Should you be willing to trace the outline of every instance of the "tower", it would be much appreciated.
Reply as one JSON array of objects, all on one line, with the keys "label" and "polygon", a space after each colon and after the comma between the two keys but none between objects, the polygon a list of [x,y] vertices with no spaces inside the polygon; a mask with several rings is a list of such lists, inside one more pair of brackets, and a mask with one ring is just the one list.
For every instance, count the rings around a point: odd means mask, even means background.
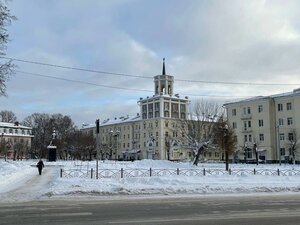
[{"label": "tower", "polygon": [[163,62],[162,75],[158,75],[154,77],[155,89],[155,95],[168,95],[172,96],[173,94],[174,77],[166,74],[165,63],[165,58],[163,58]]}]

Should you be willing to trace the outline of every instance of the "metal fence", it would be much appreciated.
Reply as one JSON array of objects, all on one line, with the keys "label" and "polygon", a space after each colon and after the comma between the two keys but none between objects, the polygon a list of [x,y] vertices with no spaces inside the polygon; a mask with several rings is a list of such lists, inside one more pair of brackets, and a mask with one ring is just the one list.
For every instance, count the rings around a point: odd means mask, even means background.
[{"label": "metal fence", "polygon": [[139,177],[177,176],[199,177],[204,176],[211,176],[234,175],[240,176],[247,175],[253,175],[276,176],[300,176],[300,170],[288,169],[283,170],[277,169],[278,170],[266,169],[230,169],[227,171],[223,169],[186,169],[182,168],[172,169],[155,169],[151,168],[147,169],[98,169],[98,175],[93,168],[89,170],[71,169],[60,169],[60,177],[67,178],[74,178],[74,177],[95,179],[114,178],[122,178]]}]

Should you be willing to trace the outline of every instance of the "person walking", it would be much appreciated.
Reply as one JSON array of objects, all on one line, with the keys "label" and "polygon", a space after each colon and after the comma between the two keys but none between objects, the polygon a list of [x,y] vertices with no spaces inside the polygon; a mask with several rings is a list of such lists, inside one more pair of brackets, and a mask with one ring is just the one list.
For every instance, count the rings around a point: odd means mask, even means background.
[{"label": "person walking", "polygon": [[44,164],[42,160],[40,159],[36,166],[38,167],[39,175],[43,174],[42,173],[42,169],[44,168]]}]

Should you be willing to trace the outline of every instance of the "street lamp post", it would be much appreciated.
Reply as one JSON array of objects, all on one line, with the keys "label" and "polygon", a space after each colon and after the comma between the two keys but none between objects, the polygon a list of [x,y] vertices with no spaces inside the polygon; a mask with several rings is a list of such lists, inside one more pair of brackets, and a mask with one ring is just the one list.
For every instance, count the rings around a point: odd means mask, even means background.
[{"label": "street lamp post", "polygon": [[247,142],[245,142],[244,149],[244,162],[247,163],[247,148],[248,150]]},{"label": "street lamp post", "polygon": [[115,141],[115,160],[117,160],[118,152],[119,138],[120,132],[118,129],[115,134],[116,135],[114,135],[116,140]]},{"label": "street lamp post", "polygon": [[258,166],[258,156],[257,145],[255,142],[253,145],[254,152],[255,150],[256,163]]},{"label": "street lamp post", "polygon": [[99,141],[100,125],[100,121],[98,118],[95,123],[96,123],[96,179],[98,179],[98,171],[99,151],[100,151],[99,148]]},{"label": "street lamp post", "polygon": [[281,165],[281,158],[280,143],[280,137],[279,128],[279,124],[276,126],[277,130],[277,141],[278,139],[277,143],[278,147],[277,146],[277,151],[278,157],[279,165]]},{"label": "street lamp post", "polygon": [[120,131],[119,130],[113,131],[115,130],[110,130],[109,133],[110,140],[109,147],[109,158],[110,160],[113,159],[113,153],[115,156],[115,160],[117,159],[118,149],[118,138],[120,134]]}]

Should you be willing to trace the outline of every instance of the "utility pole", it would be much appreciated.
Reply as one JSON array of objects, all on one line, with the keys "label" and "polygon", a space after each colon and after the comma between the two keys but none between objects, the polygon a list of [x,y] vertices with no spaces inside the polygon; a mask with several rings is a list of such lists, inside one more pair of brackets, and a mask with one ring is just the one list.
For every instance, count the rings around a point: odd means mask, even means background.
[{"label": "utility pole", "polygon": [[96,162],[96,179],[98,179],[98,165],[99,161],[98,163],[99,159],[99,136],[100,126],[99,128],[100,124],[100,120],[98,118],[96,121],[96,152],[97,150],[96,159],[97,157]]}]

